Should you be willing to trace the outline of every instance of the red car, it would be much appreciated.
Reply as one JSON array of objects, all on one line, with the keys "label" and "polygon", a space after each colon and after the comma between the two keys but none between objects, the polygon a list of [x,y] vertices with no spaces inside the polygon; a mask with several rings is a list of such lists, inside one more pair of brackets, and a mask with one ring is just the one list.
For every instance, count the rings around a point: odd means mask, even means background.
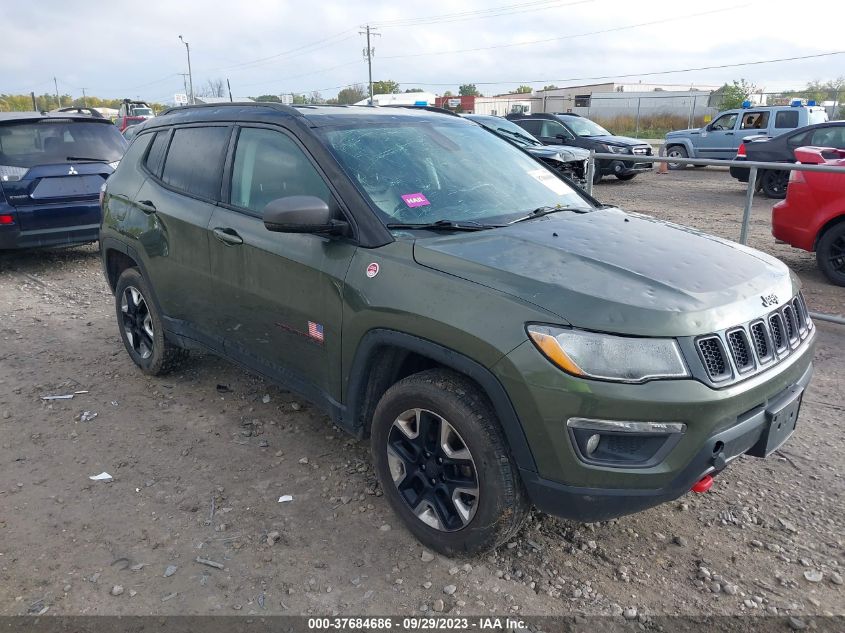
[{"label": "red car", "polygon": [[[772,212],[772,233],[775,238],[797,248],[816,253],[818,266],[831,282],[845,287],[845,173],[835,173],[790,171],[786,199],[774,206]],[[845,150],[814,147],[802,147],[795,150],[795,156],[799,163],[827,165],[845,167]]]}]

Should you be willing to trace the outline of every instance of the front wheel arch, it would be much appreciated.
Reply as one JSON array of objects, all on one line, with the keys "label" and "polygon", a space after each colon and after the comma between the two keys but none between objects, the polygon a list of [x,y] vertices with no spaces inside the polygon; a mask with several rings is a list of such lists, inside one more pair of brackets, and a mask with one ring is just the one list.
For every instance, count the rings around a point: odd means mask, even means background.
[{"label": "front wheel arch", "polygon": [[369,433],[372,416],[378,401],[386,390],[402,377],[397,373],[388,376],[377,389],[372,389],[373,373],[385,359],[384,350],[396,350],[402,354],[413,354],[431,365],[420,369],[439,367],[453,370],[474,382],[485,395],[493,408],[505,433],[512,458],[518,468],[537,472],[537,467],[520,420],[507,392],[493,373],[487,368],[461,353],[428,340],[401,331],[378,328],[371,330],[362,337],[357,349],[348,374],[350,380],[346,386],[345,407],[341,422],[346,430],[359,437],[366,437]]}]

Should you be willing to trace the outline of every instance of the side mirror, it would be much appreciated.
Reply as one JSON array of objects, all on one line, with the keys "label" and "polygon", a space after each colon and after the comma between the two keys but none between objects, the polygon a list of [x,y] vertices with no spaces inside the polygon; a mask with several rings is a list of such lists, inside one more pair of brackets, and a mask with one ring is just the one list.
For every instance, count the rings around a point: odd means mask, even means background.
[{"label": "side mirror", "polygon": [[263,219],[265,227],[271,231],[289,233],[319,233],[330,234],[343,233],[348,226],[346,222],[331,219],[331,212],[326,202],[316,196],[289,196],[273,200],[266,205],[263,210]]},{"label": "side mirror", "polygon": [[569,140],[569,136],[565,135],[567,134],[559,133],[561,134],[558,134],[554,137],[560,140],[565,141]]}]

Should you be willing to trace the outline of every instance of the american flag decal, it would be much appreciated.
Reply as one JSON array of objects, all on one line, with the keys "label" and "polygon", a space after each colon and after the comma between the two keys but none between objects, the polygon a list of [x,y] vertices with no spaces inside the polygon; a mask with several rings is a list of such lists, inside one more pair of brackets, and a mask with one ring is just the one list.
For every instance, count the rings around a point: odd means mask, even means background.
[{"label": "american flag decal", "polygon": [[322,324],[316,323],[308,320],[308,336],[314,340],[322,343],[324,340],[324,329]]}]

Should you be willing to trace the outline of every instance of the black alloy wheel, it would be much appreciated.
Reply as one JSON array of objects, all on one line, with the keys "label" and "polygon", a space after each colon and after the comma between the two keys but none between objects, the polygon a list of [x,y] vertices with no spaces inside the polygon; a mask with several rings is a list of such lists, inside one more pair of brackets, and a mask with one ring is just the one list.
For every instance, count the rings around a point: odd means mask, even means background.
[{"label": "black alloy wheel", "polygon": [[122,326],[128,343],[141,359],[147,359],[153,354],[155,336],[152,317],[146,300],[140,290],[133,286],[128,286],[124,289],[121,299]]},{"label": "black alloy wheel", "polygon": [[845,222],[841,222],[826,230],[818,241],[816,252],[817,263],[829,281],[840,286],[845,286]]},{"label": "black alloy wheel", "polygon": [[417,408],[404,411],[395,420],[388,434],[387,459],[393,481],[405,503],[422,522],[435,529],[448,532],[462,529],[473,519],[479,503],[479,482],[474,459],[463,439],[454,427],[440,415],[426,409]]},{"label": "black alloy wheel", "polygon": [[766,170],[761,177],[761,186],[762,190],[767,197],[775,199],[784,199],[786,195],[789,176],[789,172],[777,170]]}]

